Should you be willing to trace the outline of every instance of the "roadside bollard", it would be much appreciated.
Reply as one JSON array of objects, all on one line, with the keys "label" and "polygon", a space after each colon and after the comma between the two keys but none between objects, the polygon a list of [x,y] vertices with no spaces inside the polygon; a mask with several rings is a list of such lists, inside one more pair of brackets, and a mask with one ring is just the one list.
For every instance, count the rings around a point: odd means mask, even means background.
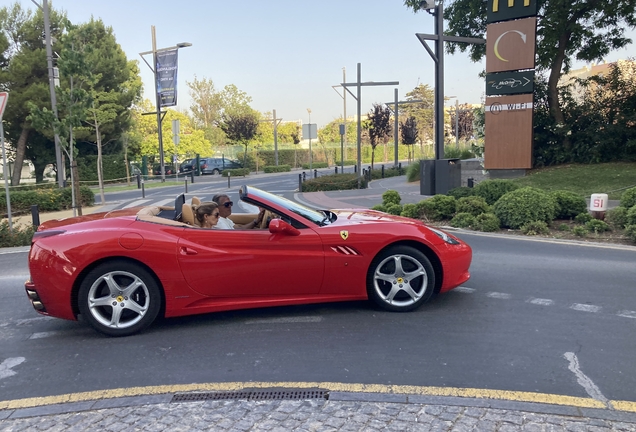
[{"label": "roadside bollard", "polygon": [[354,165],[354,173],[357,173],[357,165],[358,164]]},{"label": "roadside bollard", "polygon": [[317,178],[317,169],[314,169],[314,178]]},{"label": "roadside bollard", "polygon": [[226,187],[230,188],[231,176],[231,172],[228,171],[228,186]]},{"label": "roadside bollard", "polygon": [[401,176],[402,170],[402,165],[400,161],[398,164],[398,174],[400,174]]},{"label": "roadside bollard", "polygon": [[185,184],[185,193],[188,193],[188,183],[187,178],[184,180]]},{"label": "roadside bollard", "polygon": [[194,170],[192,170],[191,172],[190,170],[190,175],[191,179],[190,180],[193,185],[194,181]]},{"label": "roadside bollard", "polygon": [[142,198],[145,198],[145,186],[143,182],[142,181],[141,187],[142,185],[141,191],[142,189]]},{"label": "roadside bollard", "polygon": [[137,188],[140,189],[141,187],[141,175],[139,174],[136,175],[137,184]]},{"label": "roadside bollard", "polygon": [[299,186],[298,188],[299,192],[302,192],[302,175],[300,174],[298,174],[298,178]]},{"label": "roadside bollard", "polygon": [[38,205],[31,205],[32,223],[34,227],[38,227],[40,224],[39,212],[39,208]]},{"label": "roadside bollard", "polygon": [[381,167],[381,177],[384,178],[385,178],[385,167],[383,164]]},{"label": "roadside bollard", "polygon": [[467,187],[472,188],[474,187],[474,179],[471,177],[467,179]]},{"label": "roadside bollard", "polygon": [[338,168],[339,167],[335,166],[335,173],[337,176],[338,172]]},{"label": "roadside bollard", "polygon": [[302,176],[303,182],[306,181],[306,172],[303,171]]}]

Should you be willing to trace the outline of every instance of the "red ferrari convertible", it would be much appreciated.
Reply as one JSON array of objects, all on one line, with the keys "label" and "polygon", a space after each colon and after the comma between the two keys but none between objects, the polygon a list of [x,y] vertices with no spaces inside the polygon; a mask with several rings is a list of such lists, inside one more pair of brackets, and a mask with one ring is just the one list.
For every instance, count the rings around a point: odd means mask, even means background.
[{"label": "red ferrari convertible", "polygon": [[[41,314],[72,320],[80,315],[99,332],[112,336],[130,335],[147,327],[160,315],[170,317],[246,308],[371,299],[381,308],[392,311],[410,311],[429,300],[433,294],[450,290],[468,280],[472,251],[468,245],[451,235],[415,220],[370,210],[314,210],[276,195],[244,185],[239,192],[241,200],[267,210],[261,229],[245,230],[203,229],[197,226],[183,194],[176,198],[174,207],[141,207],[44,222],[34,235],[29,256],[30,280],[25,283],[26,292],[34,308]],[[255,215],[236,214],[231,216],[237,223],[254,220]]]}]

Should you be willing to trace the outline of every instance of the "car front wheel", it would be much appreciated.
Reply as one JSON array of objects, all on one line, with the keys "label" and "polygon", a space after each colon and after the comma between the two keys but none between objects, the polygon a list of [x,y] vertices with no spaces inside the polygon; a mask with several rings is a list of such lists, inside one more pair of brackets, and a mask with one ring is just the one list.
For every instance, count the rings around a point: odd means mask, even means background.
[{"label": "car front wheel", "polygon": [[127,336],[138,332],[149,326],[156,319],[161,307],[161,295],[160,290],[154,278],[143,268],[136,264],[124,261],[114,261],[99,265],[87,274],[81,284],[78,295],[79,311],[89,324],[98,331],[109,336]]},{"label": "car front wheel", "polygon": [[375,302],[380,308],[391,311],[412,311],[428,300],[433,293],[435,285],[435,274],[432,265],[427,257],[421,252],[409,246],[395,246],[384,251],[375,258],[371,264],[367,276],[367,290],[369,298]]}]

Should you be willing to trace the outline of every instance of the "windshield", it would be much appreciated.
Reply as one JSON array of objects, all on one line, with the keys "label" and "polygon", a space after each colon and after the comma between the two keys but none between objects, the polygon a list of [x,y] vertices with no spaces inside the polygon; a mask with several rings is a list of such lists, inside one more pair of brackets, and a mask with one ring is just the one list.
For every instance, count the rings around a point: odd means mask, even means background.
[{"label": "windshield", "polygon": [[[327,216],[329,212],[315,210],[280,196],[252,187],[247,188],[245,186],[241,188],[241,199],[247,198],[248,202],[250,198],[259,200],[261,199],[269,201],[276,205],[285,208],[298,215],[320,226],[330,222],[330,217]],[[248,191],[247,197],[245,197],[245,191]]]}]

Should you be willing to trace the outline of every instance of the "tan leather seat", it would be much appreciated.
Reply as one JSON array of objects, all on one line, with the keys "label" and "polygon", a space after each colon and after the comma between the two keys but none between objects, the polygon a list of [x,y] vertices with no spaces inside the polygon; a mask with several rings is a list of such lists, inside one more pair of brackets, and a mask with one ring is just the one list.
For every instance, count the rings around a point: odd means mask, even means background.
[{"label": "tan leather seat", "polygon": [[191,202],[191,203],[194,207],[194,205],[199,205],[201,204],[201,200],[197,197],[192,197]]},{"label": "tan leather seat", "polygon": [[192,206],[188,205],[189,204],[184,204],[182,208],[182,222],[189,224],[187,225],[197,226],[196,221],[195,223],[195,218]]}]

